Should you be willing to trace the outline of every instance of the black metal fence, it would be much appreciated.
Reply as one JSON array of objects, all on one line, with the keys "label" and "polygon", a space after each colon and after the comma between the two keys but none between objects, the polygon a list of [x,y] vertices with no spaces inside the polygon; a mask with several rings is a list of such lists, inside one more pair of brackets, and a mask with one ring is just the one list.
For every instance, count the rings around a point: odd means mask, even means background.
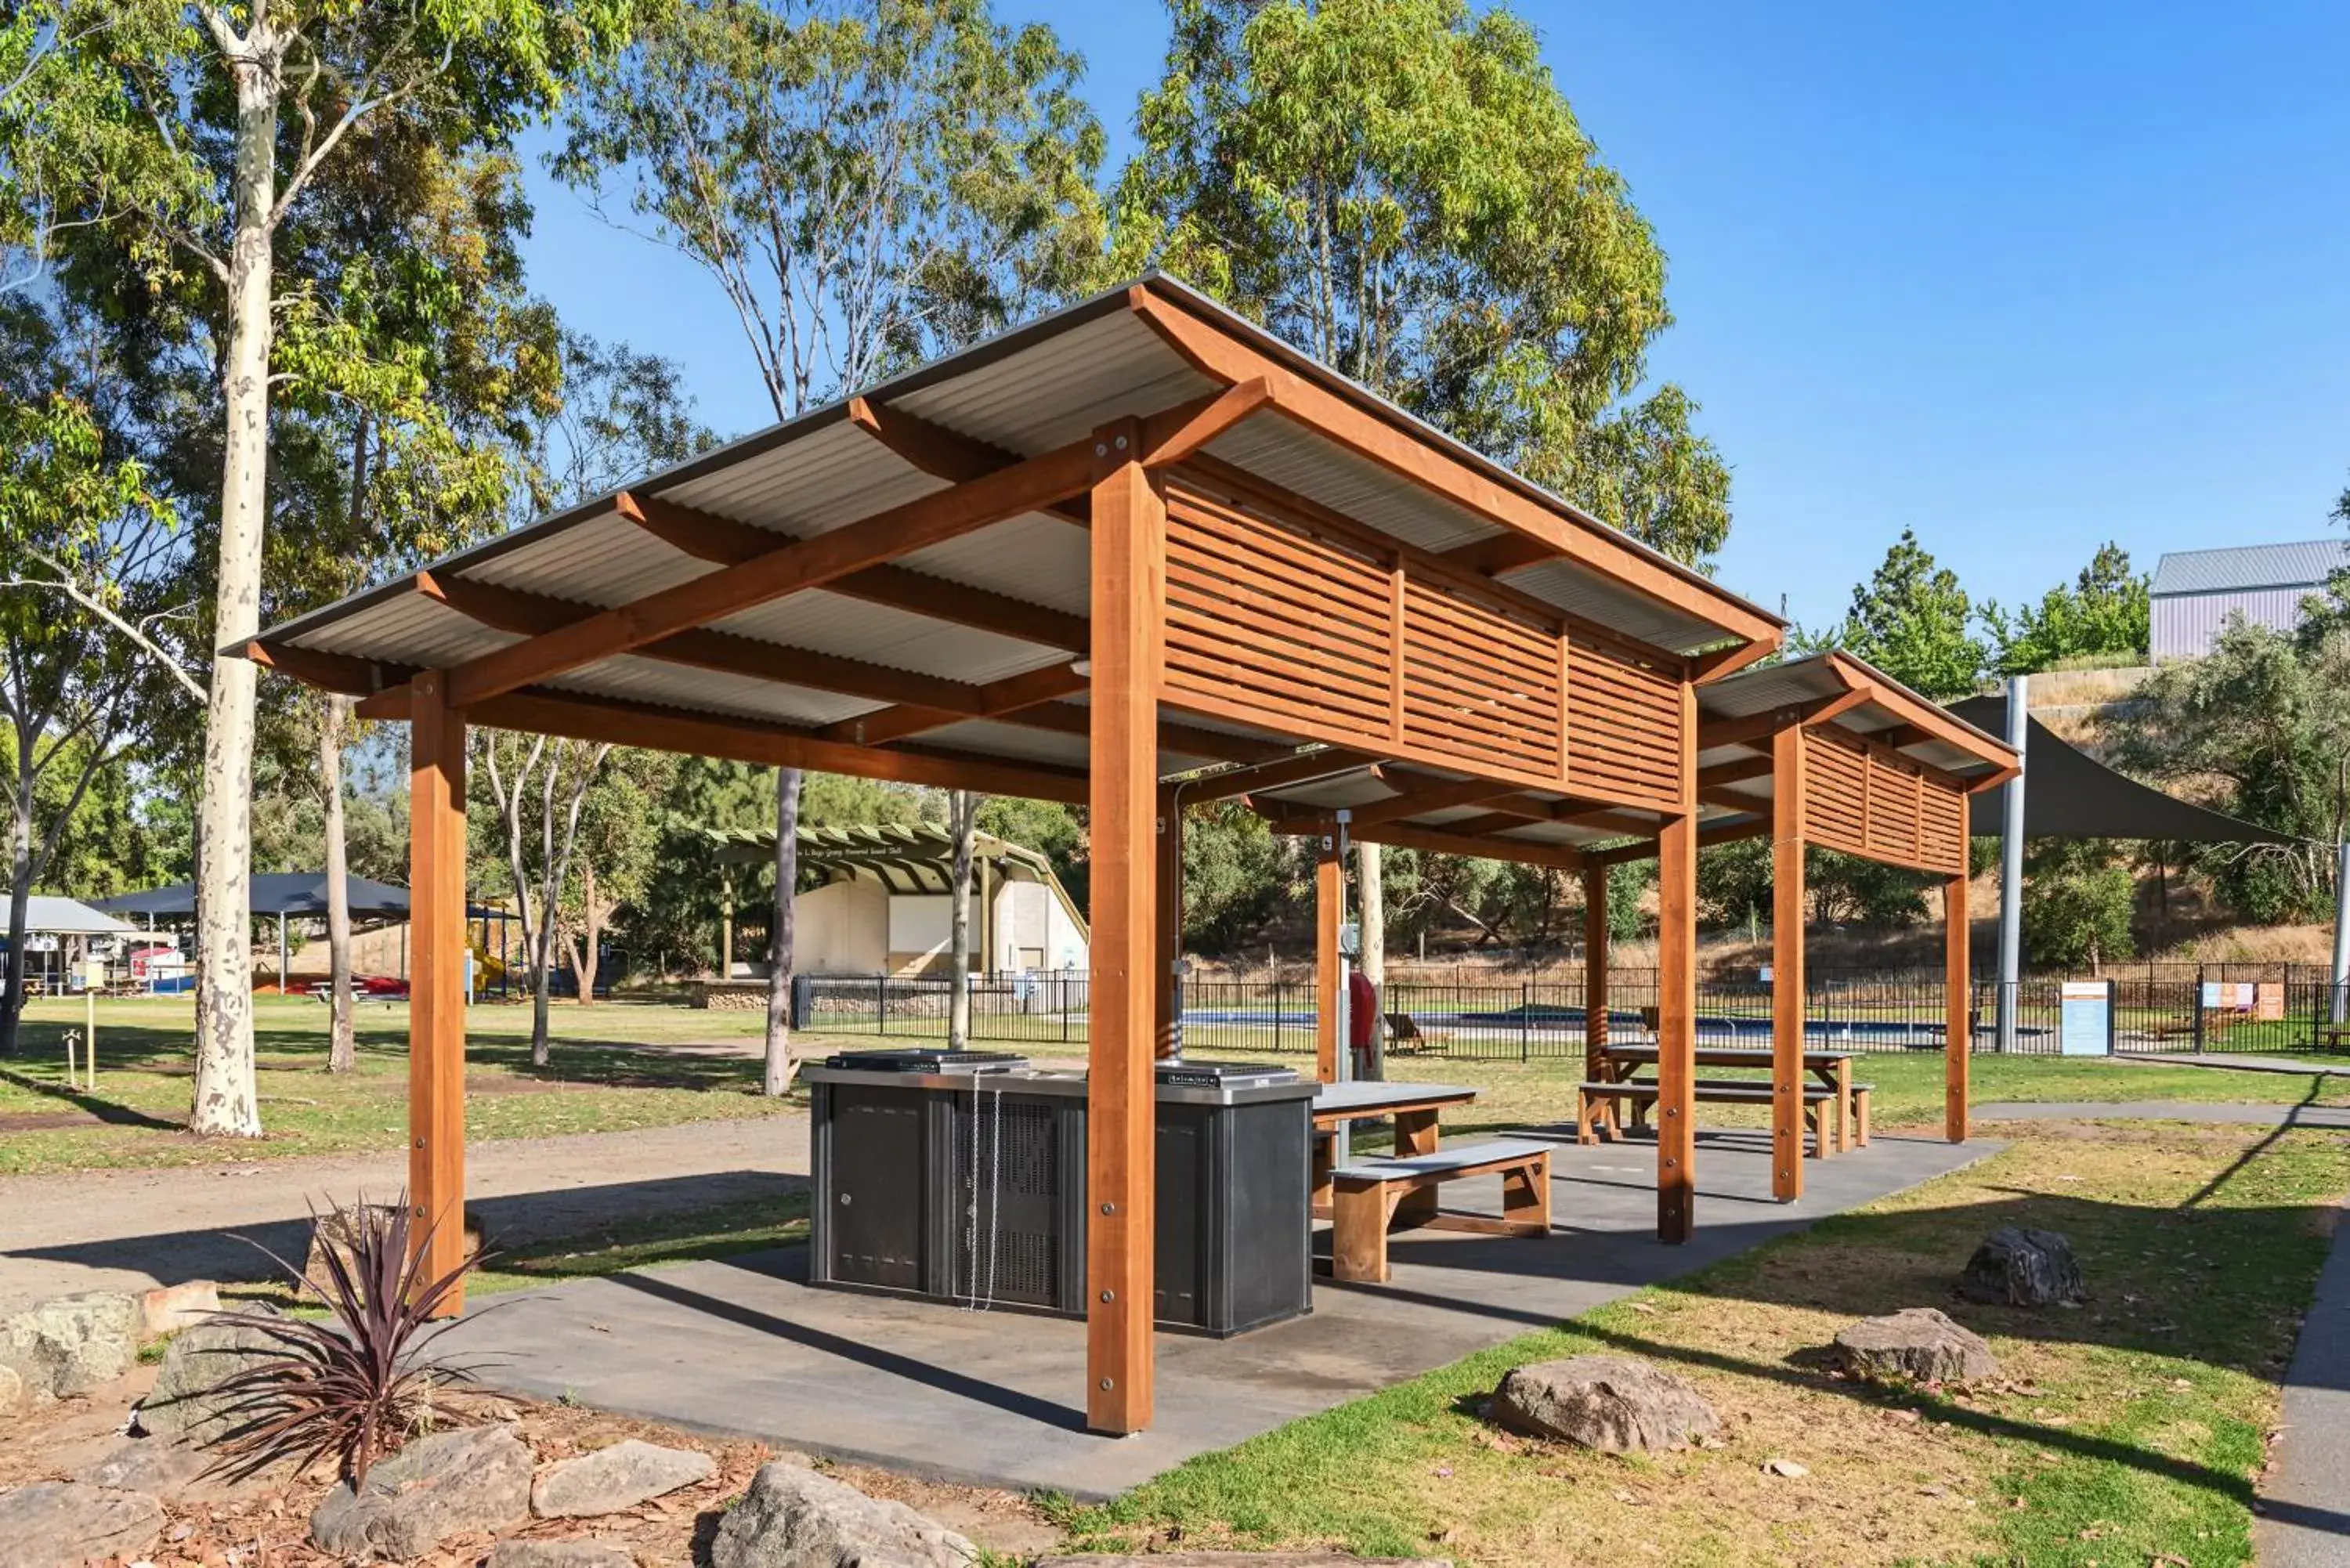
[{"label": "black metal fence", "polygon": [[[2348,1012],[2323,965],[2147,962],[2106,968],[2098,978],[2111,982],[2115,1050],[2129,1054],[2181,1052],[2267,1053],[2333,1048],[2350,1035],[2331,1031]],[[1586,1046],[1586,995],[1582,977],[1572,973],[1514,981],[1394,980],[1379,997],[1389,1055],[1524,1061],[1580,1056]],[[1807,1033],[1823,1046],[1861,1051],[1941,1050],[1946,1026],[1944,978],[1939,971],[1810,967],[1805,977]],[[1316,1032],[1314,981],[1303,974],[1268,978],[1197,977],[1184,982],[1181,1011],[1185,1044],[1193,1054],[1313,1054]],[[801,976],[795,989],[795,1026],[816,1032],[909,1039],[944,1037],[950,992],[944,977]],[[1085,970],[980,976],[972,986],[972,1039],[983,1043],[1081,1048],[1087,1039],[1089,982]],[[1770,1039],[1773,985],[1762,971],[1711,969],[1697,981],[1698,1038],[1701,1044],[1764,1045]],[[2016,1053],[2057,1054],[2064,981],[2086,976],[2029,975],[2018,985]],[[1659,977],[1653,969],[1612,970],[1608,983],[1608,1037],[1620,1044],[1651,1040]],[[1970,991],[1970,1038],[1977,1053],[1996,1050],[1996,979],[1977,978]]]}]

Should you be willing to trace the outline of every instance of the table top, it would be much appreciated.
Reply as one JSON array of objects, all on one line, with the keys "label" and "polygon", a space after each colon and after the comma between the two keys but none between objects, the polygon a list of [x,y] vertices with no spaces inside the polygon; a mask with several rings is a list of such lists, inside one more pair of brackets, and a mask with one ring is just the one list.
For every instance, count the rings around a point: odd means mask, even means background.
[{"label": "table top", "polygon": [[[1765,1047],[1696,1046],[1694,1054],[1700,1064],[1716,1065],[1769,1064],[1774,1054]],[[1659,1057],[1659,1048],[1652,1046],[1606,1046],[1605,1053],[1609,1058],[1636,1063],[1655,1063]],[[1806,1066],[1825,1066],[1851,1061],[1855,1053],[1845,1051],[1806,1050],[1802,1056]]]},{"label": "table top", "polygon": [[1355,1080],[1323,1085],[1312,1099],[1312,1112],[1317,1118],[1339,1116],[1374,1116],[1401,1110],[1465,1104],[1474,1101],[1480,1091],[1472,1086],[1424,1083]]}]

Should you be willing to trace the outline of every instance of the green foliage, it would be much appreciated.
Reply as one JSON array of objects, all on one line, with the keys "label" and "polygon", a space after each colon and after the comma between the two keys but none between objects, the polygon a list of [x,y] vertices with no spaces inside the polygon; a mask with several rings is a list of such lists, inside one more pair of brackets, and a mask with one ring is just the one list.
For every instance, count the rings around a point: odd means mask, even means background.
[{"label": "green foliage", "polygon": [[1664,300],[1665,259],[1617,172],[1603,163],[1541,59],[1534,30],[1503,10],[1474,14],[1460,0],[1176,0],[1164,78],[1137,112],[1142,148],[1117,187],[1111,271],[1163,265],[1378,391],[1539,482],[1581,498],[1607,520],[1688,562],[1711,555],[1726,536],[1728,472],[1710,443],[1690,432],[1690,399],[1669,385],[1628,410],[1616,406],[1644,382],[1646,348],[1671,319]]},{"label": "green foliage", "polygon": [[2106,841],[2034,840],[2028,849],[2022,906],[2022,936],[2027,956],[2033,963],[2057,967],[2086,965],[2094,971],[2105,962],[2129,957],[2135,951],[2131,928],[2134,883],[2122,857]]},{"label": "green foliage", "polygon": [[1971,631],[1972,604],[1954,572],[1940,566],[1919,543],[1913,530],[1906,528],[1868,582],[1856,586],[1846,618],[1821,635],[1796,637],[1798,645],[1812,649],[1834,648],[1850,651],[1930,700],[1946,701],[1971,695],[1989,659],[1985,644]]},{"label": "green foliage", "polygon": [[1086,831],[1080,810],[1065,805],[1011,796],[989,796],[981,803],[975,826],[981,831],[1044,853],[1079,911],[1087,909],[1089,881]]},{"label": "green foliage", "polygon": [[964,341],[1066,294],[1094,263],[1101,228],[1092,176],[1103,151],[1100,129],[1075,89],[1080,64],[1045,27],[999,26],[983,0],[791,0],[775,6],[744,0],[682,0],[663,9],[614,70],[598,78],[571,104],[555,171],[596,202],[623,210],[711,272],[740,317],[779,419]]},{"label": "green foliage", "polygon": [[2147,579],[2132,570],[2129,554],[2115,542],[2103,544],[2070,587],[2061,585],[2049,589],[2037,606],[2023,605],[2012,618],[1996,602],[1986,602],[1980,612],[1994,644],[1991,665],[2002,675],[2024,674],[2064,667],[2068,661],[2104,657],[2125,660],[2144,660],[2148,648],[2150,615]]},{"label": "green foliage", "polygon": [[[1926,914],[1924,890],[1928,881],[1919,873],[1814,846],[1805,851],[1806,923],[1885,929],[1911,922]],[[1698,863],[1700,922],[1715,929],[1770,924],[1773,912],[1774,872],[1771,840],[1758,837],[1702,850]]]},{"label": "green foliage", "polygon": [[[2106,733],[2117,764],[2157,782],[2208,796],[2218,780],[2215,807],[2248,822],[2325,843],[2338,841],[2350,821],[2350,627],[2322,628],[2306,642],[2232,617],[2205,659],[2161,665],[2107,721]],[[2332,857],[2310,844],[2288,846],[2205,846],[2193,857],[2230,908],[2244,919],[2264,923],[2323,918],[2332,900]]]}]

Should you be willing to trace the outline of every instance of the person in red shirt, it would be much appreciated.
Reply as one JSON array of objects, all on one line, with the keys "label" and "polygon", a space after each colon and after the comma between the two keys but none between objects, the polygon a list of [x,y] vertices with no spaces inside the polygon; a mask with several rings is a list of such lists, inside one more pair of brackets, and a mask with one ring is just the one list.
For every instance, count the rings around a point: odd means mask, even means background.
[{"label": "person in red shirt", "polygon": [[1348,1017],[1350,1044],[1353,1053],[1353,1076],[1358,1080],[1373,1076],[1375,1032],[1378,1022],[1377,990],[1363,971],[1358,966],[1349,971]]}]

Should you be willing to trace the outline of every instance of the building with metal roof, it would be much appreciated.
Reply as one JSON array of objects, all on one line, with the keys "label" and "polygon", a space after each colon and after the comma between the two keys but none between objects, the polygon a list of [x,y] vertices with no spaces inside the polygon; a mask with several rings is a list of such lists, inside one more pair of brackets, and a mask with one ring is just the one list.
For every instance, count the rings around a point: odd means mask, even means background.
[{"label": "building with metal roof", "polygon": [[[941,825],[803,826],[797,832],[797,864],[804,880],[794,905],[795,973],[817,975],[860,975],[945,972],[949,959],[954,844],[951,834]],[[973,964],[983,973],[1081,968],[1088,959],[1087,921],[1043,852],[979,831],[973,840]],[[720,830],[710,834],[720,863],[767,866],[775,857],[773,830]]]},{"label": "building with metal roof", "polygon": [[2204,656],[2231,617],[2289,633],[2301,624],[2304,600],[2323,589],[2334,574],[2350,567],[2350,540],[2320,539],[2297,542],[2172,552],[2162,555],[2150,581],[2150,657],[2155,663]]}]

